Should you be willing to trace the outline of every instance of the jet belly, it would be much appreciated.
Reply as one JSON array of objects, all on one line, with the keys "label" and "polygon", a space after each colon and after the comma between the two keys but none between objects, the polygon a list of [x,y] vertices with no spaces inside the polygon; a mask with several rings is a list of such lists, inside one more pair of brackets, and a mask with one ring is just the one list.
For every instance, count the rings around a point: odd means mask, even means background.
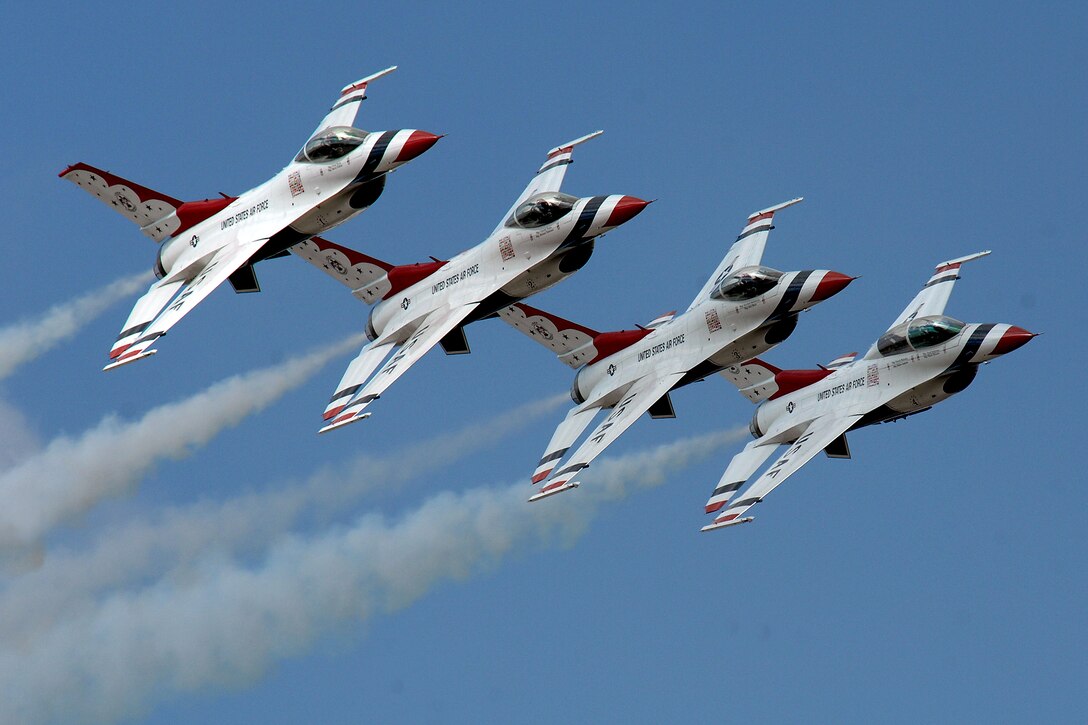
[{"label": "jet belly", "polygon": [[444,306],[456,307],[485,298],[494,288],[493,272],[488,275],[488,251],[486,245],[479,245],[458,255],[430,275],[410,286],[388,296],[375,305],[370,320],[375,333],[381,338],[393,338],[401,342],[414,332],[416,324],[429,314]]},{"label": "jet belly", "polygon": [[763,354],[778,343],[767,342],[767,332],[761,328],[774,311],[780,295],[767,295],[766,297],[739,304],[710,301],[699,308],[704,319],[703,331],[709,349],[706,358],[721,369]]},{"label": "jet belly", "polygon": [[576,220],[574,214],[568,214],[554,223],[537,229],[522,229],[506,227],[493,234],[485,244],[492,246],[498,254],[497,269],[504,273],[512,272],[501,286],[501,292],[517,299],[523,299],[553,285],[568,275],[560,273],[559,263],[564,254],[559,252],[559,247],[570,232]]},{"label": "jet belly", "polygon": [[577,384],[580,390],[588,390],[587,402],[597,401],[600,405],[607,406],[615,404],[636,380],[685,371],[696,365],[704,359],[705,354],[699,340],[688,331],[691,323],[691,315],[684,315],[654,329],[646,336],[634,344],[584,367],[579,373]]}]

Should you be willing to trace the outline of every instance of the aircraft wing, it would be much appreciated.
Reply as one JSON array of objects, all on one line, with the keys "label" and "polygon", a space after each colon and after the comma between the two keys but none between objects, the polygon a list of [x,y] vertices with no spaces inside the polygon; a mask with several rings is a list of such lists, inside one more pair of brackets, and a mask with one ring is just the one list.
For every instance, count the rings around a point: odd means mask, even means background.
[{"label": "aircraft wing", "polygon": [[938,264],[933,274],[916,296],[889,328],[919,317],[942,314],[950,297],[955,281],[959,279],[958,270],[962,264],[988,255],[990,250],[980,252]]},{"label": "aircraft wing", "polygon": [[772,223],[775,212],[801,202],[804,197],[799,197],[753,213],[748,218],[747,223],[722,261],[689,306],[689,310],[707,298],[716,286],[730,273],[741,268],[760,264],[770,230],[774,228]]},{"label": "aircraft wing", "polygon": [[[246,263],[263,246],[267,238],[223,246],[195,278],[187,283],[157,281],[137,303],[124,329],[110,352],[112,362],[103,369],[108,370],[153,354],[149,347],[217,287]],[[168,302],[165,311],[159,312]],[[180,294],[173,296],[180,288]]]},{"label": "aircraft wing", "polygon": [[376,73],[358,80],[342,89],[338,98],[328,113],[311,135],[310,140],[316,136],[322,131],[332,126],[353,126],[358,111],[361,105],[362,101],[366,99],[366,90],[369,83],[390,73],[397,69],[397,66],[392,66]]},{"label": "aircraft wing", "polygon": [[[824,416],[813,421],[790,447],[729,506],[722,510],[713,523],[701,529],[707,531],[753,520],[743,516],[751,506],[762,501],[764,497],[838,437],[845,432],[861,418],[862,414]],[[758,455],[766,456],[757,449],[751,450],[747,447],[737,457],[746,456],[750,459],[741,463],[747,465]],[[707,506],[707,511],[714,511],[716,500],[713,495]]]},{"label": "aircraft wing", "polygon": [[621,400],[566,462],[546,480],[541,490],[528,500],[534,501],[580,485],[573,478],[584,469],[643,414],[647,411],[684,376],[685,370],[654,377],[649,376],[637,379]]},{"label": "aircraft wing", "polygon": [[60,178],[71,181],[129,220],[139,225],[143,233],[159,243],[170,237],[181,225],[176,213],[184,203],[180,200],[84,163],[78,163],[69,166],[59,174]]},{"label": "aircraft wing", "polygon": [[316,236],[290,247],[289,251],[303,259],[327,274],[335,280],[350,288],[353,292],[369,287],[386,275],[393,265],[332,242],[321,237]]},{"label": "aircraft wing", "polygon": [[598,332],[522,303],[517,303],[498,311],[499,318],[520,332],[558,355],[560,361],[576,369],[596,357],[597,350],[592,343]]},{"label": "aircraft wing", "polygon": [[550,150],[545,161],[522,193],[502,218],[493,233],[498,232],[512,215],[519,205],[535,194],[550,191],[560,191],[567,167],[573,161],[572,157],[573,147],[603,134],[603,130],[598,130]]},{"label": "aircraft wing", "polygon": [[[444,307],[430,313],[423,318],[415,332],[400,346],[389,360],[373,376],[369,375],[385,357],[385,353],[392,349],[388,341],[376,340],[349,367],[326,411],[326,418],[332,420],[318,432],[326,432],[368,417],[369,413],[364,414],[363,410],[453,329],[457,327],[480,303],[472,302],[454,308]],[[371,348],[376,352],[364,363],[364,357]],[[342,406],[344,391],[348,391],[351,395]]]}]

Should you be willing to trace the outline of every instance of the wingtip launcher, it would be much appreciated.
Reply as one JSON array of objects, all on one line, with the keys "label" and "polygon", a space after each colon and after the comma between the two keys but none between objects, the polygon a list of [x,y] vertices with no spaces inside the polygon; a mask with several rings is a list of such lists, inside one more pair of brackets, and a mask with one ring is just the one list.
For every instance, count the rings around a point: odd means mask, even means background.
[{"label": "wingtip launcher", "polygon": [[370,411],[365,413],[336,421],[325,426],[318,430],[318,434],[323,434],[370,417],[372,414]]},{"label": "wingtip launcher", "polygon": [[754,517],[745,517],[739,519],[717,523],[710,524],[701,528],[702,533],[723,528],[740,524],[748,523],[754,520]]},{"label": "wingtip launcher", "polygon": [[107,371],[112,370],[124,365],[155,355],[158,351],[155,349],[143,351],[136,355],[118,360],[106,365],[102,370]]},{"label": "wingtip launcher", "polygon": [[553,489],[539,492],[528,499],[529,502],[534,502],[580,486],[580,482],[576,481],[572,481]]}]

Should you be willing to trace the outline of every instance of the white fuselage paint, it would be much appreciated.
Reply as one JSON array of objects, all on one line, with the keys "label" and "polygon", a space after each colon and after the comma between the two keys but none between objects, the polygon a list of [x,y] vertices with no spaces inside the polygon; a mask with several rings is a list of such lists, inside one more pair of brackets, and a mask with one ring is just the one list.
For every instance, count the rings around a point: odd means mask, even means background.
[{"label": "white fuselage paint", "polygon": [[166,281],[194,279],[204,268],[213,255],[221,249],[238,241],[268,239],[302,220],[306,222],[301,232],[311,236],[322,233],[342,223],[363,210],[351,208],[347,201],[362,184],[394,169],[400,165],[396,160],[405,143],[414,131],[407,129],[396,132],[374,169],[363,179],[356,179],[383,133],[371,132],[364,142],[344,156],[330,163],[292,162],[269,180],[245,192],[218,213],[163,242],[159,258]]},{"label": "white fuselage paint", "polygon": [[[506,291],[514,298],[526,297],[553,285],[573,273],[556,270],[552,278],[534,282],[530,281],[534,274],[568,252],[570,248],[563,246],[593,197],[583,197],[575,203],[572,210],[556,221],[538,228],[526,229],[515,226],[502,226],[481,243],[455,256],[432,274],[376,304],[370,318],[376,341],[389,340],[402,344],[414,333],[427,315],[442,307],[455,307],[481,301],[498,291]],[[612,228],[606,225],[622,195],[609,195],[600,205],[587,229],[577,236],[576,244],[585,244]]]},{"label": "white fuselage paint", "polygon": [[[792,283],[803,272],[791,272],[783,275],[772,289],[752,299],[736,302],[708,297],[684,313],[655,328],[637,343],[585,366],[579,370],[576,384],[586,404],[607,407],[617,404],[631,384],[639,379],[689,371],[708,361],[720,367],[751,359],[775,346],[765,341],[765,327]],[[785,315],[796,313],[815,304],[811,300],[827,269],[810,272],[792,305],[779,313]]]},{"label": "white fuselage paint", "polygon": [[863,415],[886,405],[896,417],[924,410],[954,394],[943,391],[943,382],[955,371],[950,371],[977,331],[982,339],[976,339],[977,349],[959,361],[964,366],[975,365],[996,358],[995,348],[1011,326],[1007,324],[983,325],[967,324],[955,337],[932,347],[882,357],[874,348],[863,358],[842,366],[826,377],[805,387],[761,404],[755,414],[755,424],[767,442],[790,443],[817,418],[829,416]]}]

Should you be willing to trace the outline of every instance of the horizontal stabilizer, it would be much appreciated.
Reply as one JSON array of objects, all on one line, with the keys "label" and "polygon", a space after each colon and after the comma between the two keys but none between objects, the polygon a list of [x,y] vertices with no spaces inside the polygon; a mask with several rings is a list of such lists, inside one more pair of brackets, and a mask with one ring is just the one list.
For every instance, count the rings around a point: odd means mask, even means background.
[{"label": "horizontal stabilizer", "polygon": [[739,392],[753,403],[759,403],[775,394],[780,389],[776,380],[776,374],[783,372],[776,367],[757,358],[747,362],[730,366],[720,371],[721,375],[737,387]]},{"label": "horizontal stabilizer", "polygon": [[675,317],[676,311],[674,310],[663,314],[648,323],[644,327],[647,329],[654,329],[670,321]]},{"label": "horizontal stabilizer", "polygon": [[826,369],[833,370],[837,369],[851,362],[856,358],[857,352],[851,352],[838,357],[830,362],[825,367]]}]

